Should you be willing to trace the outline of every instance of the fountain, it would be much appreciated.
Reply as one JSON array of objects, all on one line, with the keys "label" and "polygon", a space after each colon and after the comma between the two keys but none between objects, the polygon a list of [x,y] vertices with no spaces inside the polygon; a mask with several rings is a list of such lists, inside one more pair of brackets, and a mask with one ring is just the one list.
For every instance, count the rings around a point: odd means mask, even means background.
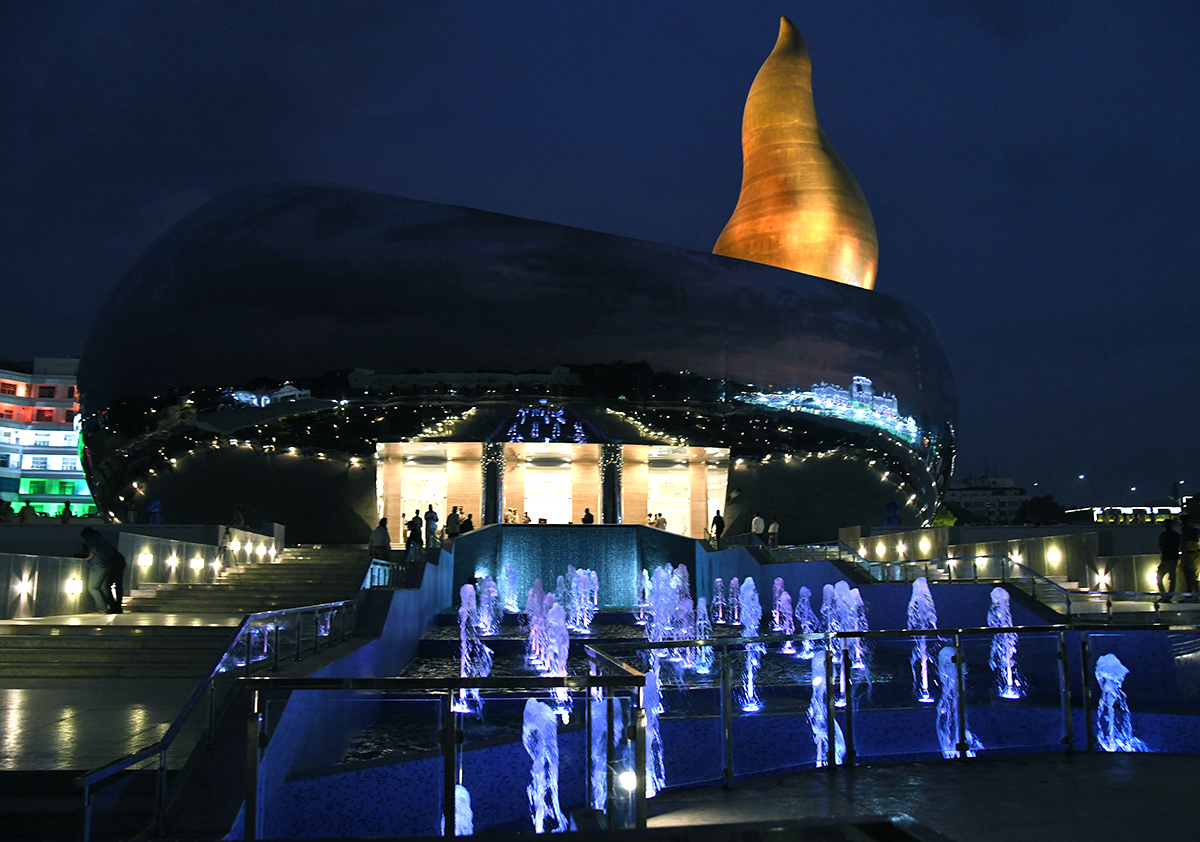
[{"label": "fountain", "polygon": [[647,718],[646,732],[645,736],[647,769],[643,771],[647,798],[654,797],[665,785],[665,753],[659,723],[659,716],[664,710],[661,699],[660,662],[658,658],[652,658],[653,667],[645,673],[644,701]]},{"label": "fountain", "polygon": [[[945,646],[938,652],[938,679],[941,686],[941,695],[937,705],[936,716],[936,726],[943,757],[948,759],[960,757],[960,748],[958,744],[960,705],[965,704],[959,695],[955,661],[956,649],[952,646]],[[985,748],[966,725],[965,709],[962,713],[964,747],[966,757],[974,757],[977,751]],[[965,684],[966,670],[965,663],[962,667],[962,674]]]},{"label": "fountain", "polygon": [[717,578],[714,580],[713,593],[713,609],[715,613],[713,620],[713,624],[725,624],[725,612],[724,583],[722,578]]},{"label": "fountain", "polygon": [[[547,595],[546,628],[547,649],[545,673],[549,676],[566,677],[569,651],[569,635],[566,623],[566,613],[564,608],[555,601],[553,595]],[[556,688],[551,691],[554,698],[554,709],[564,723],[568,722],[571,709],[571,700],[567,688]]]},{"label": "fountain", "polygon": [[[757,693],[755,682],[755,675],[766,649],[765,644],[755,642],[746,644],[746,673],[740,701],[743,712],[755,712],[762,709],[762,702]],[[762,610],[753,577],[747,577],[739,589],[739,603],[744,629],[743,634],[747,637],[754,637],[758,636],[762,615]]]},{"label": "fountain", "polygon": [[528,619],[529,628],[527,642],[528,661],[531,665],[539,668],[544,664],[546,651],[545,602],[546,595],[543,590],[540,578],[535,578],[534,583],[528,593],[526,605],[526,615]]},{"label": "fountain", "polygon": [[1101,690],[1096,713],[1096,732],[1098,743],[1103,750],[1110,752],[1141,752],[1150,750],[1144,742],[1133,735],[1131,718],[1127,700],[1122,684],[1129,672],[1115,654],[1107,653],[1096,659],[1095,676]]},{"label": "fountain", "polygon": [[595,615],[595,607],[593,585],[595,572],[585,569],[575,570],[570,582],[568,627],[577,633],[588,634]]},{"label": "fountain", "polygon": [[574,579],[574,567],[568,564],[568,569],[567,576],[558,575],[556,579],[556,585],[554,595],[557,603],[565,607],[570,604],[570,586],[569,581]]},{"label": "fountain", "polygon": [[500,589],[502,603],[504,611],[515,614],[519,612],[518,597],[515,568],[512,563],[505,563],[501,574]]},{"label": "fountain", "polygon": [[[828,713],[826,697],[826,684],[825,677],[818,667],[818,663],[814,660],[811,677],[812,693],[808,710],[808,719],[816,747],[816,767],[822,767],[828,764]],[[834,724],[835,746],[835,763],[840,766],[844,761],[846,747],[843,732],[835,719]]]},{"label": "fountain", "polygon": [[[999,632],[993,635],[989,662],[995,677],[996,687],[999,697],[1007,699],[1018,699],[1022,697],[1023,682],[1015,662],[1018,635],[1014,632]],[[991,592],[991,604],[988,614],[988,626],[992,628],[1011,628],[1013,624],[1012,620],[1009,594],[1003,587],[995,587]]]},{"label": "fountain", "polygon": [[[939,642],[936,637],[925,635],[916,635],[914,639],[913,650],[910,660],[912,669],[914,694],[919,702],[931,703],[935,700],[930,690],[934,679],[931,669],[932,660],[936,655],[936,648]],[[925,578],[921,577],[913,581],[912,592],[907,611],[907,629],[912,630],[929,630],[938,628],[936,610],[932,596]]]},{"label": "fountain", "polygon": [[[823,588],[821,611],[824,631],[832,636],[846,630],[845,624],[846,612],[840,602],[837,590],[833,584],[825,584]],[[844,638],[830,637],[826,645],[833,651],[833,689],[836,707],[844,707],[846,703],[846,690],[847,680],[845,666],[846,643]]]},{"label": "fountain", "polygon": [[[709,617],[709,613],[705,598],[701,597],[697,600],[695,632],[696,638],[702,640],[712,637],[712,627]],[[715,659],[714,649],[710,646],[702,646],[695,652],[694,661],[694,668],[697,673],[704,675],[710,673]]]},{"label": "fountain", "polygon": [[[680,599],[676,607],[674,620],[672,626],[672,638],[678,640],[690,640],[696,638],[696,619],[694,605],[690,597]],[[696,651],[694,647],[685,647],[672,651],[672,660],[682,661],[684,668],[692,668],[695,664]]]},{"label": "fountain", "polygon": [[[483,643],[478,630],[475,588],[470,584],[464,584],[460,590],[459,622],[460,628],[460,677],[465,678],[485,677],[489,675],[493,661],[493,651]],[[452,705],[455,712],[482,716],[483,702],[478,689],[462,689]]]},{"label": "fountain", "polygon": [[[791,596],[786,591],[782,591],[779,598],[777,612],[779,619],[779,632],[784,635],[791,635],[795,633],[794,618]],[[785,654],[796,654],[796,648],[793,640],[787,640],[782,645],[780,651]]]},{"label": "fountain", "polygon": [[772,633],[779,633],[782,631],[781,608],[780,604],[781,596],[785,592],[784,581],[782,578],[776,577],[773,583],[772,608]]},{"label": "fountain", "polygon": [[[461,784],[455,784],[455,836],[473,835],[473,815],[470,794],[466,787]],[[444,816],[441,822],[441,834],[445,837],[445,821]]]},{"label": "fountain", "polygon": [[[647,637],[649,641],[657,643],[670,639],[671,628],[677,611],[678,592],[669,568],[660,567],[655,570],[650,582],[648,600],[649,614],[647,626]],[[656,659],[662,655],[657,650],[653,650]]]},{"label": "fountain", "polygon": [[729,624],[736,625],[741,625],[740,608],[740,587],[738,577],[734,577],[730,580],[729,603]]},{"label": "fountain", "polygon": [[649,608],[650,580],[650,575],[648,571],[642,568],[638,582],[638,611],[636,621],[637,625],[645,625],[648,621],[647,613]]},{"label": "fountain", "polygon": [[567,821],[559,803],[558,779],[559,775],[559,751],[556,720],[554,712],[548,705],[535,699],[528,699],[524,709],[522,740],[524,747],[532,761],[531,782],[526,789],[535,830],[539,834],[545,832],[548,817],[554,824],[549,828],[553,833],[567,830]]},{"label": "fountain", "polygon": [[[811,607],[811,593],[807,587],[802,586],[799,590],[794,613],[795,623],[798,631],[802,634],[814,634],[817,630],[817,621]],[[814,654],[814,645],[812,639],[804,639],[801,644],[799,656],[804,659],[811,659]]]},{"label": "fountain", "polygon": [[478,600],[477,625],[481,633],[486,636],[499,634],[503,615],[503,609],[496,584],[493,578],[489,574],[478,586]]},{"label": "fountain", "polygon": [[611,730],[613,748],[620,747],[625,730],[623,701],[617,697],[612,698],[613,721],[610,729],[608,721],[608,700],[595,690],[590,703],[592,730],[590,745],[592,765],[591,784],[591,801],[593,809],[603,812],[606,808],[608,775],[608,736]]}]

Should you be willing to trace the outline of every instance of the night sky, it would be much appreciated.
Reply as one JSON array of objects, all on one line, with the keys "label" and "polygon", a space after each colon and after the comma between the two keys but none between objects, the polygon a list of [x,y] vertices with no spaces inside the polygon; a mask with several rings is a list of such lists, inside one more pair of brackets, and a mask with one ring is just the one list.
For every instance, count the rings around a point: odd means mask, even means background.
[{"label": "night sky", "polygon": [[0,357],[79,355],[95,312],[133,258],[179,217],[225,190],[249,183],[298,180],[336,183],[421,199],[458,204],[710,252],[737,199],[741,176],[740,123],[745,96],[787,13],[805,35],[813,59],[816,106],[827,137],[855,174],[872,208],[880,240],[878,290],[918,305],[937,322],[956,372],[960,410],[958,477],[991,471],[1071,505],[1139,503],[1168,497],[1172,481],[1200,491],[1195,430],[1200,422],[1200,312],[1195,266],[1200,229],[1200,3],[1015,0],[610,3],[254,2],[60,2],[0,1],[0,224],[5,308]]}]

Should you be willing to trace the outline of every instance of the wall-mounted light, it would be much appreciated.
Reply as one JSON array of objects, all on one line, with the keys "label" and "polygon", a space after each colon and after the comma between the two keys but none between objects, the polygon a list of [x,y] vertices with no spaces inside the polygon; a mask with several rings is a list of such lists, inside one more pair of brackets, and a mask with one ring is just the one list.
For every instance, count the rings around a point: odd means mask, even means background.
[{"label": "wall-mounted light", "polygon": [[15,584],[15,590],[18,596],[23,597],[27,596],[33,591],[33,584],[31,580],[27,579],[22,579]]},{"label": "wall-mounted light", "polygon": [[259,545],[255,550],[255,554],[260,558],[266,555],[267,551],[266,545]]},{"label": "wall-mounted light", "polygon": [[1047,552],[1046,557],[1049,564],[1056,565],[1060,563],[1062,559],[1061,552],[1055,547],[1051,547]]},{"label": "wall-mounted light", "polygon": [[72,577],[67,580],[64,587],[65,593],[72,596],[76,596],[81,594],[83,590],[83,580],[77,577]]},{"label": "wall-mounted light", "polygon": [[166,563],[169,568],[174,569],[178,564],[178,558],[173,555],[167,559]]},{"label": "wall-mounted light", "polygon": [[882,557],[885,553],[886,549],[884,543],[878,543],[875,548],[877,556]]},{"label": "wall-mounted light", "polygon": [[199,570],[203,569],[204,565],[204,559],[198,556],[191,559],[190,564],[191,569],[195,570]]},{"label": "wall-mounted light", "polygon": [[235,539],[230,542],[229,547],[230,550],[234,555],[241,551],[242,545],[240,541]]},{"label": "wall-mounted light", "polygon": [[896,551],[899,556],[903,554],[906,550],[906,546],[902,543],[898,543],[896,546]]},{"label": "wall-mounted light", "polygon": [[929,553],[931,549],[931,544],[928,538],[920,538],[919,546],[921,553]]},{"label": "wall-mounted light", "polygon": [[153,554],[145,552],[138,555],[137,560],[138,567],[144,568],[149,568],[153,563]]}]

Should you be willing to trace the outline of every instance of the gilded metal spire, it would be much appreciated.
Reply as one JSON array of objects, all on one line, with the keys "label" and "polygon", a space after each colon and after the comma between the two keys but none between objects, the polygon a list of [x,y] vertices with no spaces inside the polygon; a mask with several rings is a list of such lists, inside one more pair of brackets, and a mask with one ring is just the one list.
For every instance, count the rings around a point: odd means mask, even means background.
[{"label": "gilded metal spire", "polygon": [[819,124],[813,101],[810,58],[804,39],[788,18],[782,17],[777,43],[754,79],[745,107],[742,132],[744,167],[740,196],[734,211],[717,242],[713,253],[776,266],[868,289],[873,289],[878,261],[878,241],[870,209],[854,177],[830,145]]}]

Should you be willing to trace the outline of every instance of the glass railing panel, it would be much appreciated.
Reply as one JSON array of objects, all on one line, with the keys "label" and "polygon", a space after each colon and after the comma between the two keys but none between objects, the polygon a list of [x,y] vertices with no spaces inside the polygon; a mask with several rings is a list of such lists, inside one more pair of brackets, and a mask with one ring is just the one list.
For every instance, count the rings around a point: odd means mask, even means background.
[{"label": "glass railing panel", "polygon": [[366,691],[301,691],[294,691],[286,702],[272,701],[266,705],[267,750],[260,765],[261,838],[353,838],[363,836],[438,835],[442,816],[443,765],[440,747],[441,700],[425,698],[397,698]]},{"label": "glass railing panel", "polygon": [[[720,649],[683,648],[676,653],[670,653],[660,660],[657,673],[662,710],[657,716],[657,726],[662,743],[664,779],[667,786],[689,785],[720,780],[724,768],[721,696],[721,672]],[[652,676],[653,662],[646,660],[634,667]],[[741,667],[741,652],[731,655],[735,674]],[[654,713],[648,709],[650,731],[654,728]]]},{"label": "glass railing panel", "polygon": [[968,727],[982,747],[981,753],[1027,750],[1048,751],[1062,749],[1065,730],[1061,701],[1058,633],[1031,633],[1000,632],[961,636],[961,650],[965,666],[964,687]]},{"label": "glass railing panel", "polygon": [[[939,696],[937,676],[937,655],[942,642],[933,637],[901,637],[865,638],[865,648],[858,659],[851,657],[848,677],[852,680],[853,720],[852,729],[847,728],[845,707],[836,708],[836,718],[844,740],[849,730],[853,731],[853,745],[858,762],[933,758],[941,756],[938,739],[936,702]],[[835,699],[841,696],[841,673],[834,677]],[[824,669],[823,652],[813,662]],[[856,662],[866,664],[866,669],[853,667]],[[810,750],[815,750],[815,741],[810,743]],[[821,722],[814,722],[814,733]]]},{"label": "glass railing panel", "polygon": [[[803,642],[773,641],[753,644],[757,650],[730,651],[734,771],[739,776],[761,774],[811,765],[811,758],[805,748],[805,715],[811,694],[810,677],[812,660],[801,657],[804,651]],[[751,685],[748,670],[750,663],[757,663]]]},{"label": "glass railing panel", "polygon": [[1087,677],[1091,686],[1091,705],[1088,714],[1093,723],[1098,747],[1104,750],[1143,750],[1169,752],[1200,752],[1200,632],[1193,630],[1115,630],[1087,633],[1090,661],[1087,667]]}]

